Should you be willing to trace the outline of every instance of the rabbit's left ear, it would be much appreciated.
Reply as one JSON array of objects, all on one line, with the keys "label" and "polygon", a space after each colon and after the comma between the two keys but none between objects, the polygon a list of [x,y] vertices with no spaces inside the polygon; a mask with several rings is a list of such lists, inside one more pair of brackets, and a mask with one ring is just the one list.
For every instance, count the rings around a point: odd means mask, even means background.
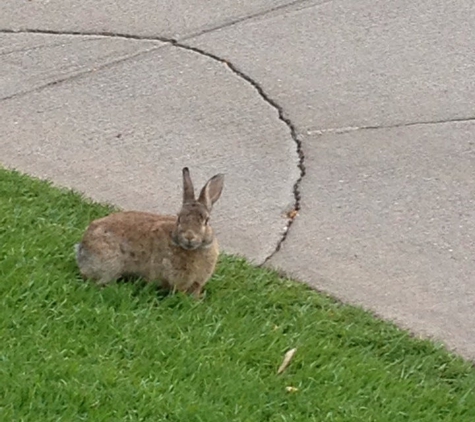
[{"label": "rabbit's left ear", "polygon": [[223,189],[224,181],[224,174],[217,174],[210,179],[201,190],[198,201],[206,207],[210,211],[211,211],[213,204],[218,200],[221,195]]}]

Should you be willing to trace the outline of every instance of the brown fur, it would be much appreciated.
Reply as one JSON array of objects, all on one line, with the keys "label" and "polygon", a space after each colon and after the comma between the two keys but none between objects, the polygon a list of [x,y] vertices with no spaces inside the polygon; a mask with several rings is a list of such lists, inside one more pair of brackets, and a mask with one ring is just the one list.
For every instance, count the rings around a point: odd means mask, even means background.
[{"label": "brown fur", "polygon": [[223,175],[218,175],[208,181],[197,200],[190,196],[192,189],[191,181],[186,167],[183,171],[185,193],[183,206],[178,217],[133,211],[115,213],[92,222],[87,229],[77,249],[77,262],[83,277],[96,280],[98,284],[104,285],[122,276],[131,275],[139,276],[150,282],[157,281],[165,288],[190,293],[198,297],[203,287],[213,274],[219,254],[218,243],[208,222],[211,205],[220,197],[223,183]]}]

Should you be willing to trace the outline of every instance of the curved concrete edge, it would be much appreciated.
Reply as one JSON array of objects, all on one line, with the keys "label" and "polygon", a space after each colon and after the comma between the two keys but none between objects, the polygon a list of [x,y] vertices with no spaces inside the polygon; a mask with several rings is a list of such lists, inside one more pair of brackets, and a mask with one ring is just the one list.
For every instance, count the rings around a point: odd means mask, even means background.
[{"label": "curved concrete edge", "polygon": [[[5,111],[0,118],[0,135],[5,141],[0,148],[3,164],[81,191],[96,200],[109,202],[127,208],[173,213],[179,208],[180,168],[185,165],[190,167],[198,185],[217,172],[226,171],[225,194],[216,207],[215,225],[224,251],[241,255],[260,265],[272,254],[287,228],[287,212],[295,206],[293,188],[299,176],[297,151],[289,126],[281,117],[278,107],[267,99],[258,85],[233,69],[230,64],[189,47],[171,45],[77,77],[63,79],[2,102]],[[196,84],[196,73],[200,73],[200,85]]]},{"label": "curved concrete edge", "polygon": [[307,173],[300,187],[302,192],[301,211],[280,251],[271,258],[267,265],[351,304],[359,305],[420,335],[434,339],[467,358],[475,360],[475,316],[473,312],[475,261],[475,184],[473,176],[475,157],[475,122],[441,123],[371,130],[354,130],[347,132],[308,136],[304,139]]}]

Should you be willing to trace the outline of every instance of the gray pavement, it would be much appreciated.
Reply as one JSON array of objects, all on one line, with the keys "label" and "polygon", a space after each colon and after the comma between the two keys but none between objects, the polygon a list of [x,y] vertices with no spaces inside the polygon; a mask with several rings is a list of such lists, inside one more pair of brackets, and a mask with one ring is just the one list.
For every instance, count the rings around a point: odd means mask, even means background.
[{"label": "gray pavement", "polygon": [[[175,212],[180,204],[180,168],[188,164],[198,184],[216,172],[227,173],[225,192],[215,210],[214,221],[223,249],[271,266],[347,302],[360,305],[423,336],[434,338],[469,358],[475,358],[475,79],[475,5],[469,0],[393,1],[224,1],[196,2],[184,0],[157,6],[156,2],[114,1],[30,1],[4,0],[0,6],[0,163],[81,191],[96,200],[111,202],[128,209]],[[301,208],[289,228],[286,214],[296,206]]]}]

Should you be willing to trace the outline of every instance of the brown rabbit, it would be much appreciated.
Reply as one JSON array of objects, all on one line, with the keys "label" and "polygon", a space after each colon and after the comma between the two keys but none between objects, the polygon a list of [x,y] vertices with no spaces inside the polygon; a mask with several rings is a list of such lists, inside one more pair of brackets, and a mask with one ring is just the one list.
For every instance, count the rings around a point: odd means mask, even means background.
[{"label": "brown rabbit", "polygon": [[132,275],[143,277],[147,282],[158,281],[163,287],[174,291],[178,290],[199,297],[203,287],[213,274],[219,254],[218,242],[209,223],[210,213],[213,205],[219,198],[223,188],[224,178],[222,174],[215,175],[204,185],[197,200],[188,168],[184,167],[183,172],[183,205],[177,217],[169,215],[158,215],[150,213],[132,211],[115,213],[92,222],[87,229],[80,243],[76,245],[76,258],[82,277],[94,279],[100,285],[105,285],[123,276]]}]

